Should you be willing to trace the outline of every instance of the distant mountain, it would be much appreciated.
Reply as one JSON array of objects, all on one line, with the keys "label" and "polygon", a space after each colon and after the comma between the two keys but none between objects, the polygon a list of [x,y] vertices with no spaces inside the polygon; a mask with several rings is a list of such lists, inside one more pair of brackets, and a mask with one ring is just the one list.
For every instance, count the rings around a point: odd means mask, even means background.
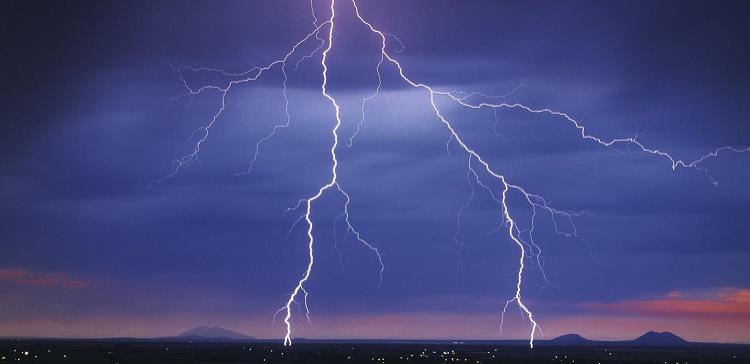
[{"label": "distant mountain", "polygon": [[239,340],[254,340],[257,338],[219,327],[214,327],[200,326],[176,335],[180,338],[203,339],[214,340],[218,339]]},{"label": "distant mountain", "polygon": [[537,342],[541,345],[558,345],[581,346],[615,345],[628,346],[661,346],[665,347],[672,346],[698,345],[702,343],[691,343],[670,332],[658,332],[650,331],[633,340],[615,341],[609,341],[589,340],[577,334],[569,334],[560,336],[550,340],[541,340]]},{"label": "distant mountain", "polygon": [[676,335],[670,332],[658,332],[650,331],[632,341],[632,343],[639,345],[648,346],[677,346],[690,344],[687,341]]},{"label": "distant mountain", "polygon": [[548,341],[548,343],[558,345],[586,345],[590,341],[580,335],[576,334],[567,334],[555,338]]}]

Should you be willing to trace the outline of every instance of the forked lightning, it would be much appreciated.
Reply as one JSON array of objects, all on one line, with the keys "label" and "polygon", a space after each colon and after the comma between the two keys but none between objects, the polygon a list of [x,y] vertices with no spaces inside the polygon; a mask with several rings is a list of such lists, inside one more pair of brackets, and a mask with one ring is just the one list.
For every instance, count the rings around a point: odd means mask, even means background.
[{"label": "forked lightning", "polygon": [[[623,144],[667,161],[672,169],[683,168],[694,169],[705,173],[711,183],[719,183],[702,165],[705,161],[727,152],[741,153],[750,152],[750,147],[722,146],[692,161],[681,160],[662,150],[645,145],[635,137],[607,139],[590,134],[580,122],[566,113],[546,108],[535,108],[519,103],[498,102],[492,100],[504,100],[506,96],[493,96],[475,92],[444,91],[410,78],[405,68],[394,56],[404,48],[402,42],[395,36],[380,30],[365,18],[354,0],[329,0],[327,4],[330,12],[326,20],[319,19],[311,2],[313,29],[278,59],[242,73],[231,73],[215,68],[170,65],[177,73],[189,96],[199,95],[209,90],[218,92],[220,96],[219,108],[208,123],[193,132],[195,142],[190,153],[174,161],[174,169],[156,183],[176,177],[182,168],[198,160],[202,145],[207,141],[211,130],[226,108],[226,95],[237,85],[251,83],[276,68],[283,74],[282,89],[285,115],[282,121],[274,126],[266,135],[257,142],[247,170],[236,174],[251,174],[265,143],[275,136],[277,131],[290,126],[289,100],[287,96],[288,64],[293,63],[292,71],[298,69],[304,60],[316,58],[319,53],[322,72],[321,95],[334,111],[335,120],[331,130],[332,142],[330,149],[331,166],[329,179],[310,196],[299,201],[297,205],[287,211],[303,210],[296,224],[304,220],[307,226],[307,266],[283,305],[275,314],[282,314],[285,327],[284,345],[292,345],[292,306],[302,297],[308,323],[311,315],[307,304],[308,293],[304,286],[310,278],[315,259],[315,228],[312,217],[315,204],[328,191],[341,194],[346,200],[336,221],[344,220],[348,236],[352,236],[375,255],[380,265],[379,284],[383,281],[384,260],[377,247],[364,239],[351,221],[349,207],[351,199],[339,180],[337,150],[340,145],[341,105],[329,91],[328,75],[330,54],[335,44],[337,10],[353,17],[379,39],[379,61],[374,71],[379,79],[376,89],[361,101],[361,119],[357,121],[355,132],[343,141],[349,147],[364,127],[366,106],[368,102],[379,95],[382,87],[382,72],[387,65],[391,66],[406,86],[427,92],[434,117],[447,129],[449,142],[454,142],[467,157],[467,180],[472,190],[469,200],[458,212],[455,242],[461,246],[458,236],[462,214],[473,198],[475,185],[486,190],[498,206],[501,225],[511,242],[518,248],[519,256],[513,295],[502,305],[501,331],[507,308],[516,304],[530,325],[529,346],[533,348],[535,335],[540,329],[532,311],[522,298],[524,272],[527,259],[535,263],[543,273],[543,278],[547,281],[541,257],[541,249],[534,239],[535,220],[538,212],[548,213],[557,232],[566,236],[579,237],[572,218],[579,213],[554,209],[541,195],[532,193],[515,183],[494,167],[460,135],[438,105],[437,100],[442,99],[468,109],[517,109],[533,114],[547,114],[558,118],[577,130],[581,138],[608,147]],[[184,76],[186,72],[213,72],[232,79],[225,85],[205,85],[195,88],[191,86]],[[512,194],[522,197],[532,212],[527,230],[522,229],[509,209],[508,200]],[[570,231],[561,230],[558,226],[558,217],[569,221]],[[400,45],[394,52],[389,50],[389,40]],[[312,50],[304,53],[300,50],[309,45]],[[481,102],[469,101],[475,99],[486,100]]]}]

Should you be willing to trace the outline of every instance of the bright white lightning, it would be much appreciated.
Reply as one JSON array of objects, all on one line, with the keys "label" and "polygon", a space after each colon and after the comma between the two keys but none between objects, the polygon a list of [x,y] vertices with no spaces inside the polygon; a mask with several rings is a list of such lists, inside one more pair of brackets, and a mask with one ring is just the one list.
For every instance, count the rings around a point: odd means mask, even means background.
[{"label": "bright white lightning", "polygon": [[[434,115],[450,134],[447,145],[454,141],[468,157],[467,178],[472,193],[457,214],[457,228],[453,238],[457,245],[462,245],[458,236],[462,214],[472,201],[476,185],[487,191],[500,209],[501,228],[506,228],[507,237],[520,249],[514,294],[505,303],[502,310],[500,331],[509,305],[515,304],[530,324],[529,345],[533,348],[535,336],[540,327],[522,296],[523,281],[527,258],[535,259],[545,281],[549,282],[544,272],[540,246],[534,240],[535,221],[539,210],[549,214],[557,233],[583,240],[578,234],[572,219],[581,213],[556,210],[540,195],[529,192],[522,187],[511,182],[484,159],[481,154],[466,143],[437,105],[436,98],[441,97],[467,109],[518,109],[534,114],[545,114],[561,118],[580,132],[580,137],[606,147],[622,144],[635,146],[643,152],[669,160],[672,169],[689,168],[702,171],[713,184],[718,183],[701,164],[725,152],[746,153],[750,148],[721,147],[692,161],[683,161],[661,150],[644,145],[635,137],[605,139],[589,134],[581,123],[566,113],[546,108],[533,108],[520,103],[501,102],[517,91],[523,84],[503,96],[492,96],[477,92],[443,91],[409,78],[401,63],[387,51],[389,37],[403,45],[395,36],[377,29],[362,16],[355,0],[351,0],[356,18],[380,39],[380,58],[375,70],[378,80],[377,88],[361,101],[361,118],[354,132],[344,143],[349,147],[364,127],[366,104],[379,95],[382,87],[382,70],[385,64],[391,64],[405,83],[414,88],[427,92]],[[330,18],[320,24],[311,1],[314,30],[297,43],[281,58],[261,67],[255,67],[243,73],[231,73],[218,69],[203,67],[174,67],[189,95],[197,95],[211,89],[220,93],[220,107],[208,124],[196,130],[191,136],[197,139],[192,152],[175,161],[173,172],[155,182],[157,183],[175,177],[183,167],[198,160],[202,144],[207,140],[210,130],[226,108],[226,96],[234,85],[255,81],[272,68],[279,66],[283,76],[282,90],[285,114],[284,122],[274,126],[268,134],[257,142],[248,170],[239,174],[251,173],[258,158],[263,144],[273,138],[278,130],[289,127],[291,118],[287,93],[287,62],[302,45],[314,38],[318,43],[317,48],[297,59],[293,69],[298,69],[301,63],[323,49],[321,58],[322,74],[321,93],[334,109],[335,123],[331,131],[333,140],[330,151],[332,165],[328,182],[318,188],[317,192],[286,211],[296,211],[304,206],[304,213],[292,224],[292,229],[304,220],[307,225],[308,262],[304,272],[289,296],[285,305],[278,310],[274,316],[283,313],[286,330],[284,345],[291,345],[292,327],[292,307],[302,293],[306,318],[310,323],[310,312],[307,304],[308,292],[305,287],[314,265],[314,225],[312,220],[313,204],[333,187],[346,199],[341,212],[333,222],[343,220],[347,225],[346,236],[352,234],[363,245],[375,254],[380,264],[380,285],[384,267],[382,257],[378,249],[363,238],[351,223],[349,209],[350,197],[339,183],[337,171],[339,163],[336,152],[339,145],[339,130],[342,124],[339,102],[328,92],[328,57],[333,46],[336,11],[336,0],[330,0]],[[196,89],[191,87],[183,76],[184,71],[199,72],[214,72],[234,79],[225,86],[206,85]],[[517,194],[525,200],[532,212],[528,229],[523,229],[513,217],[507,202],[510,194]],[[560,231],[557,220],[560,216],[570,222],[571,232]],[[319,33],[327,27],[327,38],[321,38]],[[477,98],[485,99],[480,102],[471,102]],[[493,130],[497,127],[497,118]]]},{"label": "bright white lightning", "polygon": [[[304,285],[309,278],[314,264],[314,239],[313,230],[314,226],[311,217],[313,203],[319,199],[328,189],[335,187],[347,199],[344,208],[345,219],[348,230],[355,234],[357,239],[375,253],[380,263],[380,284],[384,267],[382,258],[377,248],[361,238],[360,233],[350,224],[348,207],[350,202],[350,196],[339,186],[337,173],[338,161],[336,152],[339,142],[338,130],[341,125],[340,107],[335,98],[330,95],[327,88],[328,82],[328,68],[327,59],[333,45],[335,10],[335,0],[331,0],[328,37],[326,49],[322,52],[321,64],[323,69],[322,74],[323,80],[321,86],[321,93],[331,104],[334,108],[335,114],[335,125],[332,130],[333,142],[330,150],[332,163],[330,181],[319,188],[316,194],[306,199],[305,220],[308,226],[307,232],[309,260],[306,270],[290,295],[286,305],[282,308],[285,312],[284,321],[286,328],[286,334],[284,338],[284,346],[291,345],[291,317],[292,311],[291,307],[300,291],[304,291],[307,296]],[[305,305],[307,306],[305,297]]]},{"label": "bright white lightning", "polygon": [[[199,160],[201,148],[208,138],[210,131],[226,108],[226,97],[233,86],[252,82],[257,80],[267,72],[275,67],[280,66],[285,77],[283,94],[286,101],[286,74],[285,67],[290,57],[297,52],[298,48],[319,32],[321,28],[331,22],[327,21],[319,25],[298,42],[281,58],[261,67],[255,67],[243,73],[230,73],[220,69],[204,67],[173,67],[187,92],[186,96],[197,96],[211,89],[220,93],[220,106],[218,110],[212,117],[209,123],[195,130],[191,135],[191,140],[195,135],[200,135],[191,153],[173,161],[174,168],[171,173],[155,181],[155,183],[160,183],[175,177],[183,167]],[[224,87],[215,85],[205,85],[196,89],[190,86],[183,74],[186,70],[197,72],[205,71],[218,73],[225,76],[240,77],[232,80]],[[262,143],[268,139],[264,138],[257,143],[256,154]],[[271,138],[279,126],[274,126]],[[285,110],[288,116],[288,106]]]}]

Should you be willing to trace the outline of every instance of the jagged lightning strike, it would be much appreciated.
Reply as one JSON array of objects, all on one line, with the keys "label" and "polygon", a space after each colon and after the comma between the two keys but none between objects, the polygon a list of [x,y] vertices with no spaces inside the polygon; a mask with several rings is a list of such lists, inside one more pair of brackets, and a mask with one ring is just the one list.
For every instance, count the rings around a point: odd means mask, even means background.
[{"label": "jagged lightning strike", "polygon": [[[475,185],[486,190],[499,209],[500,229],[505,229],[507,237],[520,249],[514,294],[503,305],[500,326],[501,333],[507,309],[514,303],[530,324],[529,346],[533,348],[535,333],[541,329],[522,297],[523,278],[527,259],[533,258],[542,273],[545,283],[550,283],[544,272],[540,246],[534,240],[535,221],[539,210],[550,216],[556,233],[580,239],[572,219],[581,213],[555,209],[540,195],[533,193],[514,183],[488,163],[481,154],[467,144],[437,105],[436,99],[442,97],[466,109],[518,109],[533,114],[548,114],[562,119],[580,132],[580,137],[606,147],[624,144],[637,147],[640,151],[669,161],[672,169],[685,168],[702,171],[714,186],[718,181],[701,164],[723,152],[750,153],[750,147],[740,148],[729,146],[722,146],[692,161],[683,161],[666,152],[643,144],[635,137],[604,139],[588,133],[582,123],[566,113],[546,108],[534,108],[520,103],[496,102],[491,100],[503,100],[518,90],[522,85],[501,96],[493,96],[477,92],[445,91],[411,79],[402,65],[388,49],[388,40],[392,39],[400,45],[395,54],[403,50],[403,44],[396,36],[379,30],[363,17],[355,0],[349,0],[353,9],[353,14],[359,22],[380,39],[379,61],[375,70],[378,80],[376,90],[361,100],[361,117],[353,134],[344,141],[349,148],[364,127],[366,104],[380,94],[382,83],[382,69],[387,64],[391,65],[404,83],[413,88],[425,91],[428,95],[434,116],[446,128],[449,138],[445,147],[450,154],[449,146],[453,141],[467,157],[467,182],[472,190],[468,200],[457,213],[457,225],[453,240],[459,247],[463,244],[458,238],[462,214],[474,197]],[[257,142],[247,170],[234,175],[251,174],[264,144],[275,136],[277,131],[290,126],[289,100],[287,96],[288,66],[292,59],[306,43],[313,41],[319,42],[313,50],[300,56],[294,64],[293,70],[297,70],[301,63],[321,53],[320,62],[322,69],[321,95],[334,109],[335,122],[331,132],[333,139],[330,150],[331,166],[329,180],[310,196],[302,199],[286,212],[304,210],[291,229],[304,220],[306,224],[308,262],[305,270],[283,305],[273,317],[283,314],[285,328],[284,345],[292,345],[292,307],[302,294],[306,318],[310,323],[310,311],[307,304],[309,292],[304,288],[314,266],[315,228],[312,220],[313,206],[328,190],[334,190],[346,198],[341,211],[333,223],[343,220],[346,226],[346,236],[352,235],[365,247],[373,252],[380,265],[378,285],[382,284],[384,265],[379,249],[363,238],[350,219],[350,196],[341,186],[337,172],[338,166],[337,149],[340,143],[341,106],[328,90],[328,58],[333,47],[336,16],[336,0],[329,0],[329,18],[321,22],[316,15],[314,3],[310,0],[314,29],[291,47],[282,57],[263,66],[255,67],[242,73],[232,73],[216,68],[168,65],[175,71],[187,92],[185,96],[195,96],[210,90],[220,94],[219,108],[208,123],[191,133],[191,140],[196,140],[190,153],[174,161],[172,172],[154,182],[159,183],[175,177],[183,167],[199,160],[200,148],[207,140],[211,129],[226,108],[226,96],[235,85],[253,82],[274,68],[279,68],[283,76],[282,89],[285,116],[282,122],[273,126],[270,132]],[[233,79],[224,86],[208,85],[193,89],[184,76],[184,72],[213,72]],[[522,229],[511,213],[507,202],[510,194],[517,194],[525,200],[532,212],[528,229]],[[559,228],[557,218],[567,219],[572,230],[564,231]],[[497,118],[492,129],[496,134]],[[476,98],[485,99],[480,102],[471,102]]]}]

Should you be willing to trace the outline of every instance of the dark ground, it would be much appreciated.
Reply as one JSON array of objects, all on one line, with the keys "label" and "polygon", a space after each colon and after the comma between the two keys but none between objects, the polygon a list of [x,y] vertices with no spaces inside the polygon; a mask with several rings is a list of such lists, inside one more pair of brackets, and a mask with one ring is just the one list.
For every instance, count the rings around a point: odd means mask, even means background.
[{"label": "dark ground", "polygon": [[73,363],[77,364],[100,363],[140,364],[159,363],[384,363],[459,363],[670,363],[750,363],[750,346],[731,345],[697,346],[674,348],[657,348],[582,346],[540,346],[532,350],[522,346],[485,343],[480,344],[414,343],[356,343],[352,344],[332,343],[298,343],[290,348],[285,348],[276,343],[247,342],[211,343],[188,343],[143,341],[23,340],[0,340],[0,363]]}]

